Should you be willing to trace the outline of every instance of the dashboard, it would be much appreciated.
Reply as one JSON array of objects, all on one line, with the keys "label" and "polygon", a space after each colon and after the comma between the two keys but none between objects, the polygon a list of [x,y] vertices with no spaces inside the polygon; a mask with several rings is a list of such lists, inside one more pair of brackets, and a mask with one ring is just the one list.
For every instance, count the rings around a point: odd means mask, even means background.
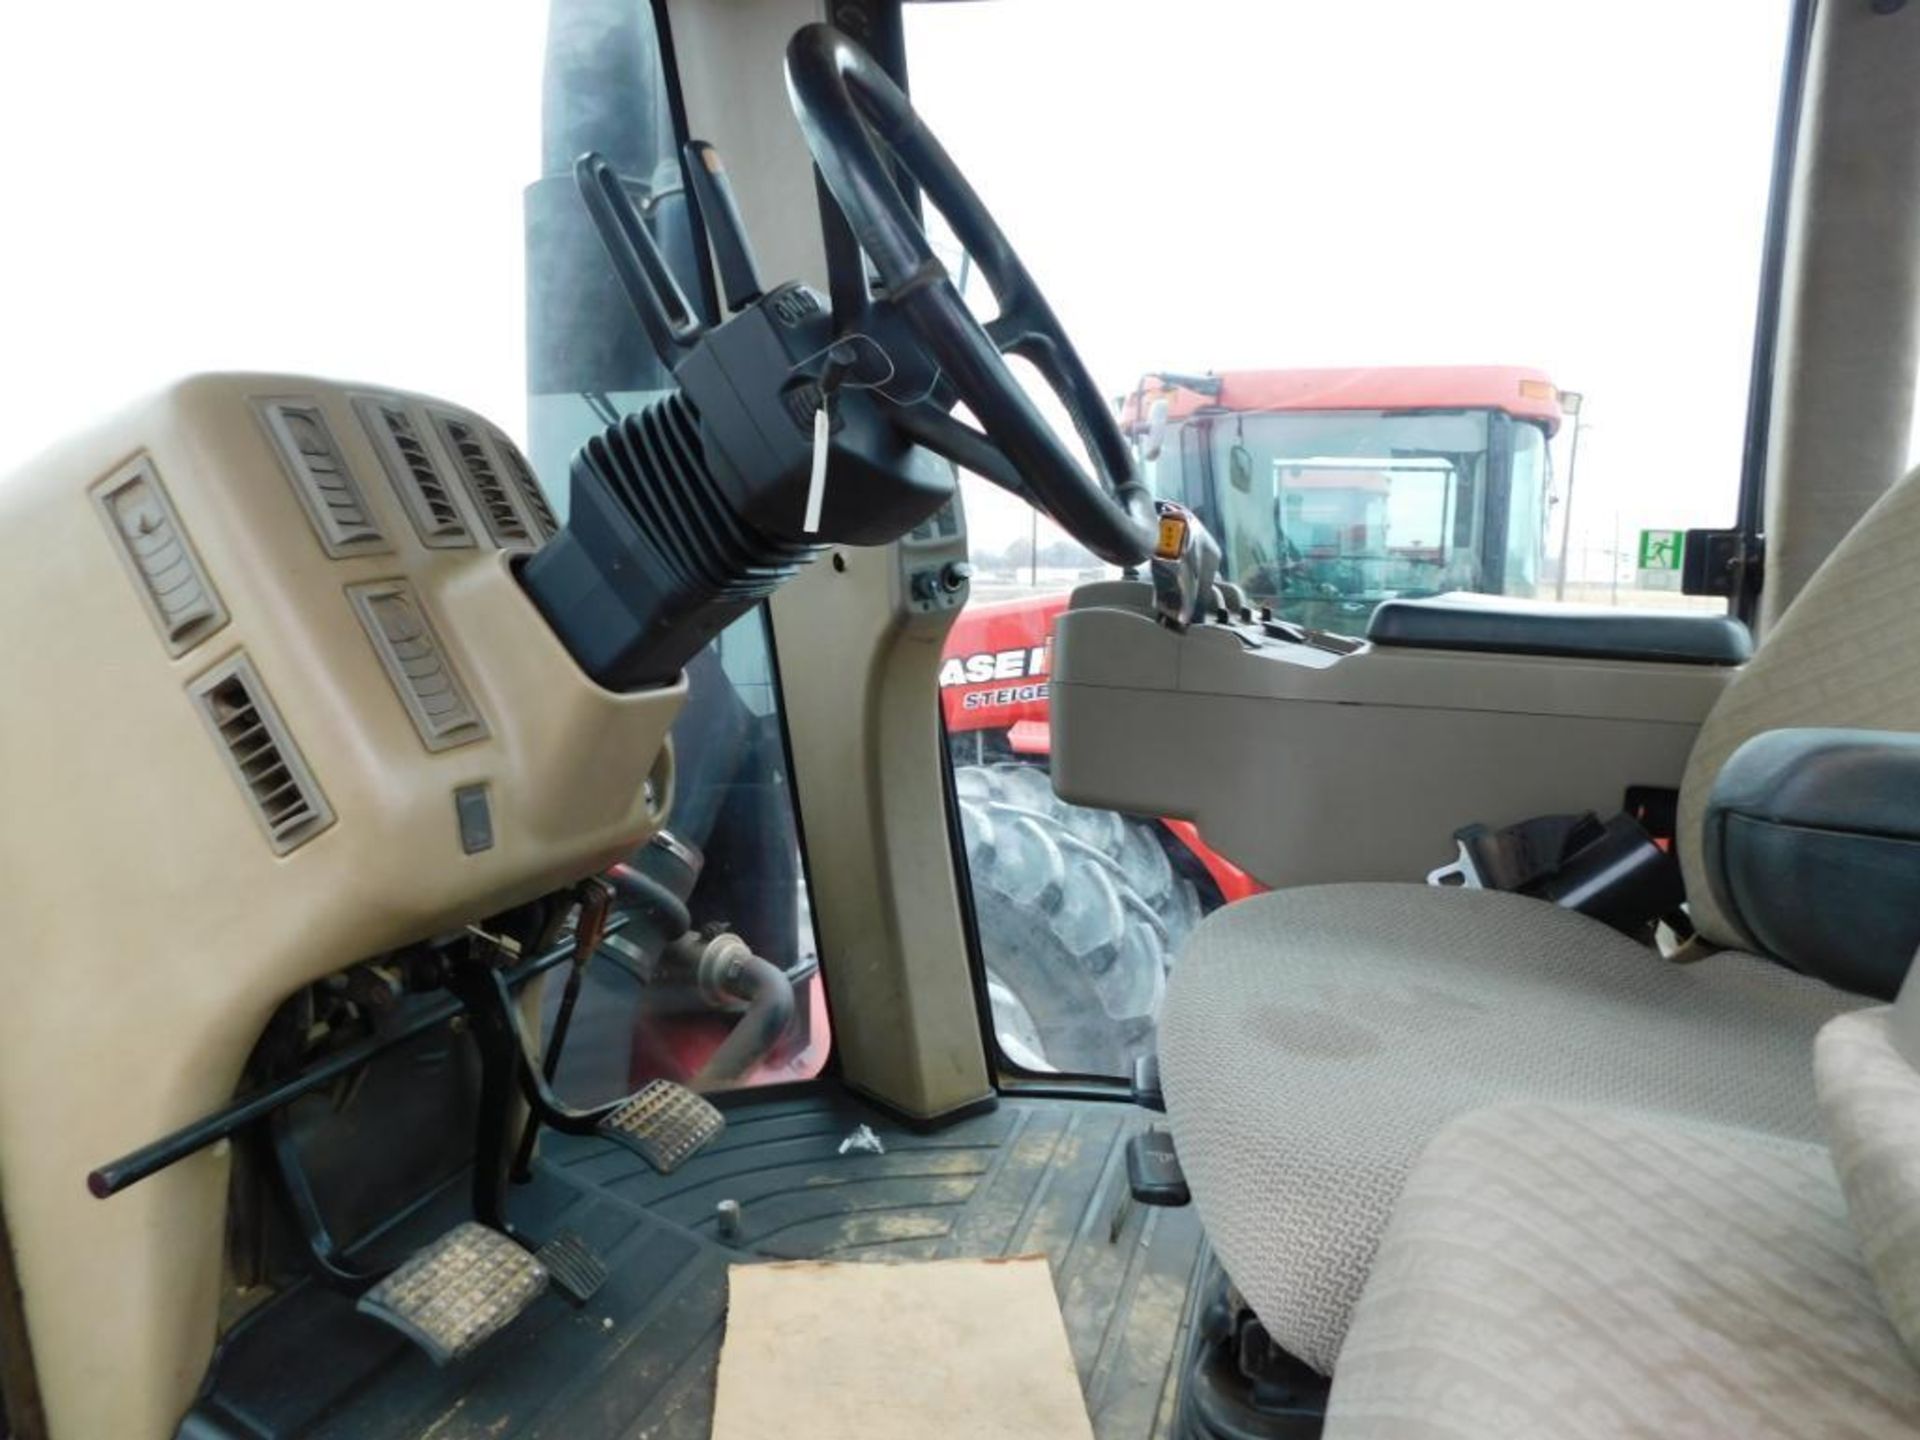
[{"label": "dashboard", "polygon": [[618,695],[588,680],[521,589],[513,569],[557,528],[552,506],[502,428],[437,397],[289,375],[219,374],[180,380],[0,479],[0,638],[8,718],[0,728],[0,853],[10,897],[0,916],[0,1146],[4,1203],[50,1391],[109,1394],[122,1374],[196,1374],[213,1329],[229,1154],[223,1143],[102,1204],[85,1198],[87,1170],[226,1103],[268,1015],[297,987],[398,947],[441,936],[602,869],[662,826],[673,788],[668,729],[685,696],[684,682]]}]

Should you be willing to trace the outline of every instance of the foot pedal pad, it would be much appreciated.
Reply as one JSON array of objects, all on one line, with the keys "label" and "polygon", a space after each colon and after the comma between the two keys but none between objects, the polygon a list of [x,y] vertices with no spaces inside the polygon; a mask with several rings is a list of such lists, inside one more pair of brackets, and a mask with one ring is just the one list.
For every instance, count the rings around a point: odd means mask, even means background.
[{"label": "foot pedal pad", "polygon": [[1190,1204],[1191,1194],[1171,1136],[1165,1129],[1153,1128],[1131,1136],[1126,1147],[1126,1165],[1131,1194],[1139,1203],[1156,1206],[1177,1207]]},{"label": "foot pedal pad", "polygon": [[547,1271],[555,1288],[577,1305],[584,1305],[604,1284],[609,1274],[606,1264],[577,1231],[563,1230],[555,1235],[534,1253],[534,1257]]},{"label": "foot pedal pad", "polygon": [[519,1316],[547,1288],[549,1276],[543,1265],[510,1237],[471,1220],[456,1227],[422,1249],[359,1299],[357,1309],[396,1328],[420,1345],[438,1366],[464,1357]]},{"label": "foot pedal pad", "polygon": [[597,1133],[632,1148],[660,1174],[670,1173],[724,1130],[725,1118],[715,1106],[684,1086],[665,1080],[654,1080],[600,1123]]}]

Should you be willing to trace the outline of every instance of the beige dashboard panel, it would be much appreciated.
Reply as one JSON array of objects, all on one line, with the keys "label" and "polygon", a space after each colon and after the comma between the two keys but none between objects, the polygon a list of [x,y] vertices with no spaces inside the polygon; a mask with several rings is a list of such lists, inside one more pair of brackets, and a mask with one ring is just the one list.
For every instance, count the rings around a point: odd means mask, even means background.
[{"label": "beige dashboard panel", "polygon": [[[0,730],[0,858],[10,889],[0,920],[0,1181],[48,1418],[56,1437],[139,1439],[173,1434],[214,1343],[228,1165],[223,1151],[207,1151],[104,1202],[87,1194],[86,1173],[227,1101],[268,1014],[297,986],[374,954],[449,931],[596,871],[659,827],[668,766],[663,746],[685,686],[618,696],[584,678],[521,590],[492,534],[544,535],[550,526],[502,434],[477,417],[437,400],[283,375],[209,375],[178,382],[0,481],[0,643],[8,714]],[[410,416],[407,461],[432,493],[407,499],[369,429],[370,395]],[[486,835],[458,823],[455,792],[486,794]],[[459,464],[498,484],[483,516]],[[440,441],[450,417],[472,449],[463,460]]]},{"label": "beige dashboard panel", "polygon": [[1548,813],[1617,811],[1630,784],[1677,788],[1698,727],[1732,672],[1712,667],[1374,648],[1340,657],[1294,645],[1251,646],[1235,631],[1210,625],[1177,635],[1103,588],[1100,605],[1077,602],[1057,623],[1051,687],[1054,785],[1063,797],[1080,803],[1193,820],[1209,844],[1269,886],[1365,880],[1416,880],[1453,857],[1452,831],[1473,821],[1501,824]]}]

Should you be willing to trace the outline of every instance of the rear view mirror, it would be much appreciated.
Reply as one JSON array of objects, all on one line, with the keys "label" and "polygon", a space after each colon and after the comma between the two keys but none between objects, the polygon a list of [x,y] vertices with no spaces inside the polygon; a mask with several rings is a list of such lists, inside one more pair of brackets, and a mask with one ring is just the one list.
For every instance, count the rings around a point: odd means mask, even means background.
[{"label": "rear view mirror", "polygon": [[1242,444],[1236,443],[1231,449],[1229,455],[1229,479],[1234,489],[1243,494],[1251,493],[1253,486],[1253,461],[1250,451]]}]

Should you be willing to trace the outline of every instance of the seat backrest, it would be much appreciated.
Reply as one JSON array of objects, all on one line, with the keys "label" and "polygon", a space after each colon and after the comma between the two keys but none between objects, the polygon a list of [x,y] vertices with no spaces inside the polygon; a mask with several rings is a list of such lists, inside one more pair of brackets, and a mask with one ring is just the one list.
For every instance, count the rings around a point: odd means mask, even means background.
[{"label": "seat backrest", "polygon": [[1840,727],[1920,732],[1920,469],[1896,484],[1861,518],[1804,587],[1709,714],[1692,750],[1682,788],[1679,815],[1680,854],[1693,921],[1703,937],[1713,943],[1750,949],[1753,943],[1716,904],[1702,858],[1706,800],[1721,766],[1743,742],[1764,731],[1792,727]]}]

